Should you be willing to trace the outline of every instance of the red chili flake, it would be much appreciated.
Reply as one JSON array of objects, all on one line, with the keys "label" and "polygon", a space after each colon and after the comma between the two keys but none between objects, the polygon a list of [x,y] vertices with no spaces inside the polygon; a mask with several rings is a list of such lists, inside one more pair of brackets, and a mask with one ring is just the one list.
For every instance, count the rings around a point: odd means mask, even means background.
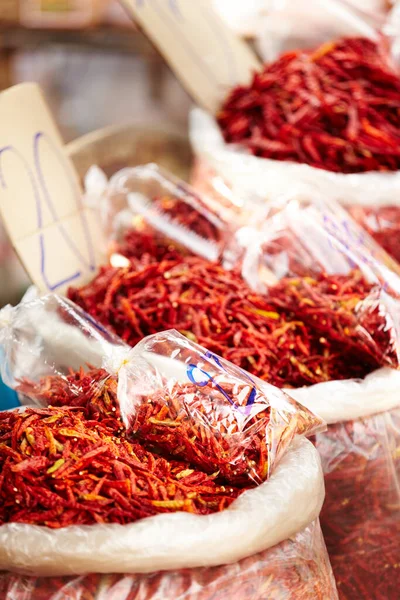
[{"label": "red chili flake", "polygon": [[314,521],[307,528],[288,539],[271,548],[232,564],[215,567],[207,567],[141,574],[129,574],[89,575],[84,577],[52,578],[27,577],[11,574],[0,575],[0,591],[2,600],[55,600],[61,598],[68,600],[92,600],[102,597],[112,600],[153,600],[158,597],[167,600],[251,600],[269,598],[276,600],[337,600],[337,593],[323,538],[318,521]]},{"label": "red chili flake", "polygon": [[[110,431],[99,422],[86,420],[80,408],[49,408],[43,409],[26,409],[23,413],[15,411],[0,413],[0,490],[0,524],[16,522],[44,525],[51,528],[58,528],[74,524],[113,523],[125,524],[163,512],[185,511],[200,514],[207,514],[224,509],[243,491],[232,487],[228,489],[216,483],[214,477],[193,469],[186,476],[187,464],[173,460],[169,461],[146,450],[138,443],[132,443],[120,437],[111,436]],[[27,428],[15,444],[15,435],[31,416],[35,416],[34,441],[28,445],[24,443],[27,438]],[[55,444],[47,436],[50,429]]]},{"label": "red chili flake", "polygon": [[350,173],[376,170],[391,171],[400,169],[400,113],[400,77],[391,64],[386,50],[368,38],[343,38],[327,43],[314,50],[301,50],[288,52],[256,74],[248,87],[240,86],[232,91],[218,114],[218,120],[227,142],[241,143],[254,155],[277,160],[300,162],[331,171]]},{"label": "red chili flake", "polygon": [[400,206],[366,207],[355,205],[346,207],[351,215],[378,243],[391,256],[398,262],[400,262]]},{"label": "red chili flake", "polygon": [[[312,285],[298,279],[288,280],[270,289],[267,297],[256,294],[243,281],[239,273],[225,270],[220,266],[197,257],[181,257],[143,266],[133,260],[127,268],[102,267],[92,282],[80,289],[69,289],[69,297],[102,323],[108,326],[130,345],[134,345],[147,335],[170,329],[175,329],[217,354],[278,387],[298,387],[332,379],[345,379],[364,376],[384,364],[397,367],[397,356],[394,351],[391,329],[386,326],[385,316],[374,309],[358,314],[363,301],[371,293],[372,287],[363,280],[357,271],[345,278],[320,274]],[[337,285],[337,292],[326,293],[329,286],[333,291]],[[296,285],[301,292],[296,300]]]}]

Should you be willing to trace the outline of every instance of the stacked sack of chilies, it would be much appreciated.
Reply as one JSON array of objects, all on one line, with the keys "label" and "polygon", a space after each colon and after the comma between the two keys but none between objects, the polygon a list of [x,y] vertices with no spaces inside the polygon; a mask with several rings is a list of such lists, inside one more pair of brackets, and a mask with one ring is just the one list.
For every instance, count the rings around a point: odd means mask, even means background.
[{"label": "stacked sack of chilies", "polygon": [[[238,205],[267,207],[268,222],[264,221],[258,239],[249,244],[243,264],[243,277],[260,293],[272,297],[276,294],[274,275],[292,298],[293,312],[301,320],[313,319],[322,340],[329,339],[332,324],[353,304],[364,333],[364,350],[344,359],[339,374],[343,382],[315,380],[314,386],[290,392],[309,407],[314,405],[313,391],[330,400],[327,406],[315,408],[328,422],[328,432],[317,435],[316,445],[321,454],[327,491],[321,522],[341,599],[398,598],[400,545],[400,499],[399,410],[396,356],[398,284],[398,266],[373,245],[369,233],[395,260],[399,260],[400,134],[400,76],[398,68],[399,5],[395,6],[388,19],[374,21],[336,0],[317,2],[283,3],[260,24],[259,48],[266,61],[265,69],[255,75],[251,85],[232,90],[215,119],[197,109],[192,116],[192,142],[199,161],[192,181],[234,218]],[[392,351],[373,364],[364,351],[379,342],[382,331],[394,331]],[[374,315],[386,313],[386,326],[371,329],[364,327],[368,305]],[[353,339],[350,321],[340,329],[340,337]],[[358,295],[366,280],[371,286],[367,302]],[[333,238],[341,240],[341,252],[348,260],[339,260]],[[286,280],[298,274],[302,281],[288,288]],[[325,26],[310,28],[310,15]],[[358,359],[362,367],[359,373],[349,374]],[[343,213],[334,202],[340,201],[352,218]],[[324,230],[329,233],[325,243],[318,233]],[[310,368],[309,383],[316,376]],[[357,229],[352,217],[365,229]],[[352,281],[341,279],[347,273]]]},{"label": "stacked sack of chilies", "polygon": [[[362,38],[330,43],[310,52],[291,52],[256,77],[251,87],[234,91],[218,116],[226,141],[208,115],[196,113],[194,136],[204,185],[214,193],[206,197],[152,165],[120,171],[108,183],[95,168],[89,175],[87,201],[99,205],[109,242],[109,261],[86,286],[68,291],[69,300],[54,296],[32,298],[0,312],[0,343],[3,353],[2,376],[29,408],[0,413],[0,570],[0,595],[7,600],[51,599],[202,600],[287,600],[397,598],[400,574],[400,465],[399,334],[400,266],[337,204],[377,206],[393,204],[399,185],[395,108],[400,86],[378,42],[365,39],[375,33],[363,25]],[[341,3],[325,2],[334,10]]]},{"label": "stacked sack of chilies", "polygon": [[[227,222],[208,209],[208,198],[201,197],[182,183],[164,175],[153,165],[117,173],[104,193],[105,222],[114,224],[111,263],[125,267],[104,267],[91,283],[79,290],[70,290],[70,298],[134,346],[144,336],[170,327],[263,380],[285,390],[329,423],[328,432],[316,434],[316,446],[321,454],[327,491],[322,523],[341,598],[369,598],[372,587],[377,598],[394,598],[397,592],[400,547],[399,494],[400,460],[399,449],[399,314],[400,268],[336,202],[323,200],[307,191],[282,197],[249,218],[247,212]],[[219,262],[208,260],[213,251]],[[186,249],[179,242],[186,235]]]},{"label": "stacked sack of chilies", "polygon": [[337,592],[318,519],[325,492],[320,460],[312,443],[304,438],[324,428],[323,421],[277,388],[253,376],[173,330],[145,337],[132,349],[68,300],[51,295],[29,300],[1,311],[1,342],[6,355],[1,376],[21,394],[25,407],[0,413],[0,565],[0,597],[10,599],[184,599],[238,598],[337,599]]}]

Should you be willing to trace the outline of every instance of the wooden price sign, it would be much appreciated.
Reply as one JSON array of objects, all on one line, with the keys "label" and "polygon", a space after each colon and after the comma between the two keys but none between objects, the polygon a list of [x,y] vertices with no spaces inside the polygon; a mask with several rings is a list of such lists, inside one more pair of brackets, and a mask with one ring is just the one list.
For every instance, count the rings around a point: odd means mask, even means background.
[{"label": "wooden price sign", "polygon": [[134,20],[140,25],[151,40],[157,47],[195,101],[213,113],[217,111],[228,91],[236,85],[248,83],[254,71],[259,69],[258,59],[248,46],[233,33],[213,9],[211,0],[120,0]]},{"label": "wooden price sign", "polygon": [[91,209],[83,207],[79,182],[72,165],[64,152],[61,137],[48,109],[40,88],[35,83],[17,85],[0,94],[0,212],[12,243],[32,280],[42,292],[52,292],[63,293],[70,284],[82,284],[92,276],[101,260],[105,246],[102,237],[100,222]]}]

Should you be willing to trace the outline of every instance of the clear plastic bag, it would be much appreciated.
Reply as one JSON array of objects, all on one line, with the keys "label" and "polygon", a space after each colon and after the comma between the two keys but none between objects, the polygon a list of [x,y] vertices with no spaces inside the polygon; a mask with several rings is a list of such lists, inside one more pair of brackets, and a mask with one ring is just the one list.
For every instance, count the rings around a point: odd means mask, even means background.
[{"label": "clear plastic bag", "polygon": [[[276,388],[257,378],[251,377],[244,371],[174,331],[168,331],[146,338],[133,349],[133,368],[126,383],[127,387],[120,400],[122,416],[128,427],[141,440],[149,444],[155,444],[164,451],[199,467],[206,472],[219,472],[219,476],[231,484],[246,483],[250,479],[258,484],[267,478],[296,435],[311,435],[322,426],[322,422]],[[145,359],[156,369],[149,377],[149,368],[143,373],[137,367],[136,357]]]},{"label": "clear plastic bag", "polygon": [[0,343],[3,354],[1,365],[2,380],[13,389],[19,388],[22,379],[29,378],[33,383],[52,374],[66,380],[71,371],[86,370],[89,364],[100,370],[109,359],[111,366],[114,359],[117,365],[129,351],[129,347],[70,301],[55,295],[49,295],[44,297],[25,301],[15,307],[7,306],[0,311]]},{"label": "clear plastic bag", "polygon": [[376,31],[385,21],[385,0],[342,0],[311,0],[307,3],[303,0],[298,0],[294,3],[289,0],[272,0],[268,14],[262,16],[258,22],[256,42],[260,55],[265,62],[271,62],[284,52],[301,48],[310,48],[339,37],[348,36],[364,36],[376,38]]},{"label": "clear plastic bag", "polygon": [[0,574],[0,593],[3,600],[56,600],[62,598],[72,600],[232,600],[261,600],[267,597],[276,600],[337,600],[337,593],[319,523],[317,519],[303,530],[272,548],[233,564],[210,568],[202,568],[172,572],[159,572],[146,575],[93,575],[65,578],[49,578],[27,577],[11,574]]},{"label": "clear plastic bag", "polygon": [[342,352],[351,352],[346,359],[370,366],[364,375],[382,366],[399,367],[400,313],[399,296],[400,288],[399,267],[360,227],[349,218],[346,212],[334,203],[323,202],[316,199],[305,201],[300,197],[292,196],[276,204],[276,213],[271,206],[271,216],[265,221],[262,229],[249,245],[243,261],[242,275],[252,288],[265,295],[272,305],[290,312],[292,320],[298,320],[313,329],[313,336],[320,336],[328,352],[328,344],[338,342]]},{"label": "clear plastic bag", "polygon": [[[371,589],[374,598],[385,600],[397,598],[399,589],[400,521],[400,408],[352,421],[338,423],[329,427],[328,431],[316,436],[316,446],[321,456],[325,477],[326,499],[321,515],[321,523],[340,595],[343,600],[366,600],[371,598]],[[387,393],[383,384],[381,391],[383,402]]]},{"label": "clear plastic bag", "polygon": [[[101,216],[108,239],[112,241],[111,252],[118,253],[129,258],[142,258],[146,252],[157,259],[177,253],[192,253],[213,261],[221,259],[229,242],[231,229],[234,223],[226,221],[222,210],[216,212],[206,197],[203,197],[187,184],[153,164],[123,169],[114,175],[108,183],[98,168],[92,168],[88,173],[86,179],[87,196],[85,201],[100,207]],[[119,260],[111,257],[111,264]]]},{"label": "clear plastic bag", "polygon": [[[368,282],[381,286],[385,290],[389,291],[396,297],[400,292],[400,267],[336,202],[327,200],[307,189],[303,192],[300,186],[301,191],[283,195],[269,203],[267,210],[259,211],[259,230],[250,235],[242,265],[242,273],[245,280],[252,288],[265,293],[271,283],[286,277],[310,277],[322,274],[346,275],[357,269]],[[251,199],[257,202],[257,196],[253,195]]]}]

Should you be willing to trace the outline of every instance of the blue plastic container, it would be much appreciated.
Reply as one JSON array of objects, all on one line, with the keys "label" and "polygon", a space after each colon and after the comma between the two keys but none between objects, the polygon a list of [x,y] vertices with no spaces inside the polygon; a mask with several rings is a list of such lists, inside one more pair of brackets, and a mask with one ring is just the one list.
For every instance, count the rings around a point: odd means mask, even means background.
[{"label": "blue plastic container", "polygon": [[20,406],[20,404],[17,393],[13,390],[4,384],[0,377],[0,411],[6,410]]},{"label": "blue plastic container", "polygon": [[[20,406],[21,404],[19,401],[17,393],[6,385],[0,377],[0,411],[14,408]],[[4,356],[4,351],[2,347],[0,347],[0,361],[3,362],[5,357]]]}]

